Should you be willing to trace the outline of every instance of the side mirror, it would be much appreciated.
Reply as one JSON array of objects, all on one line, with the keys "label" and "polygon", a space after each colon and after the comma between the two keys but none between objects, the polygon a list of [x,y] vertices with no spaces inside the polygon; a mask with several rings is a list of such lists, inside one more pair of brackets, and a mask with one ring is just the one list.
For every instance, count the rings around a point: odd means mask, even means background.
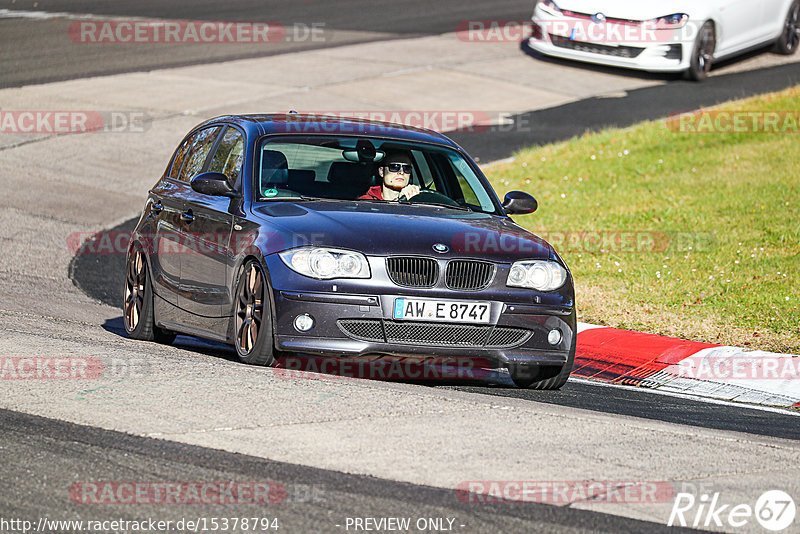
[{"label": "side mirror", "polygon": [[503,207],[507,215],[522,214],[529,214],[535,212],[538,207],[538,203],[534,197],[527,193],[519,191],[511,191],[506,194],[503,203]]},{"label": "side mirror", "polygon": [[191,186],[193,190],[199,193],[211,196],[218,196],[235,197],[239,194],[234,190],[225,174],[217,172],[207,172],[196,175],[191,181]]}]

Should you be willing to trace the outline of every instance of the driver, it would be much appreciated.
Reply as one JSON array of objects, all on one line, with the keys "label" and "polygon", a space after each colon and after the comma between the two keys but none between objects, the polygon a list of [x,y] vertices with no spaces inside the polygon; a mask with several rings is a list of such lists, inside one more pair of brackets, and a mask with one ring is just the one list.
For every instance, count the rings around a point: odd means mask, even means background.
[{"label": "driver", "polygon": [[358,199],[369,199],[397,201],[401,195],[408,199],[418,194],[420,190],[418,185],[409,184],[413,167],[411,158],[407,153],[401,151],[387,152],[377,172],[383,181],[382,185],[377,185],[369,188],[366,193]]}]

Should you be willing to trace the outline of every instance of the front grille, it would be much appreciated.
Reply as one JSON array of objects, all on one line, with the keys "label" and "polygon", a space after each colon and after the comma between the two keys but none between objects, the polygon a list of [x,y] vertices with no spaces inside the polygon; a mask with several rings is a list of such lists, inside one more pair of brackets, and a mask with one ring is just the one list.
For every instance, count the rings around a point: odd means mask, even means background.
[{"label": "front grille", "polygon": [[454,260],[448,263],[445,275],[445,283],[448,288],[458,290],[480,290],[486,288],[491,282],[495,273],[495,265],[489,262],[468,260]]},{"label": "front grille", "polygon": [[490,325],[469,325],[444,323],[385,321],[378,319],[339,319],[337,324],[342,332],[349,337],[362,341],[385,342],[400,344],[419,344],[439,346],[499,348],[509,348],[521,345],[532,336],[532,332],[526,329],[507,327],[494,327]]},{"label": "front grille", "polygon": [[452,346],[478,347],[485,345],[491,326],[429,323],[413,323],[385,321],[387,341],[391,343],[407,343]]},{"label": "front grille", "polygon": [[[641,25],[644,21],[640,20],[628,19],[617,18],[611,17],[607,17],[604,19],[606,23],[616,24],[633,25]],[[591,20],[594,15],[592,14],[564,10],[562,13],[565,17],[577,18]]]},{"label": "front grille", "polygon": [[493,331],[487,343],[487,347],[504,348],[514,347],[522,344],[528,340],[531,336],[532,332],[524,329],[508,327],[496,327]]},{"label": "front grille", "polygon": [[682,44],[671,44],[664,56],[666,59],[679,60],[679,62],[682,58]]},{"label": "front grille", "polygon": [[387,269],[390,279],[397,285],[408,287],[432,287],[438,279],[439,275],[439,270],[438,263],[433,258],[415,257],[392,257],[387,259]]},{"label": "front grille", "polygon": [[558,36],[551,34],[549,36],[552,43],[556,47],[574,50],[576,51],[618,57],[626,58],[630,59],[638,57],[644,49],[640,47],[624,46],[612,46],[572,40],[566,37]]},{"label": "front grille", "polygon": [[343,319],[336,322],[342,332],[352,338],[365,341],[385,342],[385,338],[382,325],[380,320],[367,320],[351,319],[347,320]]}]

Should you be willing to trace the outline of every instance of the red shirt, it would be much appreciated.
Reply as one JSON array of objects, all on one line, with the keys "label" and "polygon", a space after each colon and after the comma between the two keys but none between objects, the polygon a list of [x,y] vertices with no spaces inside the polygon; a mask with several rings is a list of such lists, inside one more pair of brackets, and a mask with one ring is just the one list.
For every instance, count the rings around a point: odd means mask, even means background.
[{"label": "red shirt", "polygon": [[375,185],[377,186],[370,187],[366,193],[357,199],[371,199],[384,200],[382,194],[382,185]]}]

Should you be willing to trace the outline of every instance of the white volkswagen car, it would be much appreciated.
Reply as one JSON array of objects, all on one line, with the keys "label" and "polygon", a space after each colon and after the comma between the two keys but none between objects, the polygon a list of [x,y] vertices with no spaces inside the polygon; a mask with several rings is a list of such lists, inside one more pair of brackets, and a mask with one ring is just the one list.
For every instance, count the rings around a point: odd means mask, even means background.
[{"label": "white volkswagen car", "polygon": [[654,72],[685,72],[690,79],[699,80],[705,78],[713,62],[773,43],[776,53],[789,55],[795,52],[800,42],[800,0],[648,0],[637,2],[622,0],[537,0],[532,18],[532,32],[527,42],[531,48],[545,55],[613,66],[639,69]]}]

